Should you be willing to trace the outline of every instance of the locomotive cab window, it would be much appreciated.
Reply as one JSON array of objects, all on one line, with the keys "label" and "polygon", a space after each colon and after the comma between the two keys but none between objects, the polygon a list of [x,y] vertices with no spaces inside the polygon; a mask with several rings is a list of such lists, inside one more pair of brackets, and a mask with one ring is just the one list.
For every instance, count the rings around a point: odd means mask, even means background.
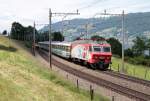
[{"label": "locomotive cab window", "polygon": [[106,52],[110,52],[111,51],[110,47],[103,47],[103,51]]},{"label": "locomotive cab window", "polygon": [[101,52],[101,47],[99,46],[93,46],[93,51],[96,52]]}]

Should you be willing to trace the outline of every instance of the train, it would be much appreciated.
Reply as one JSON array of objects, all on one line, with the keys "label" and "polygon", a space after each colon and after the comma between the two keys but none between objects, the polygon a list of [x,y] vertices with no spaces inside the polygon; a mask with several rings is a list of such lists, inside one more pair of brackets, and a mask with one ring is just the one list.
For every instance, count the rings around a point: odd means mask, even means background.
[{"label": "train", "polygon": [[[86,40],[75,40],[77,41],[69,42],[62,42],[54,41],[56,42],[52,42],[51,41],[52,53],[67,59],[71,60],[75,62],[79,62],[84,64],[93,69],[97,69],[104,70],[108,69],[108,68],[111,63],[112,52],[111,51],[111,45],[109,44],[105,41]],[[45,41],[43,42],[38,42],[38,47],[43,49],[45,50],[49,50],[49,41]]]}]

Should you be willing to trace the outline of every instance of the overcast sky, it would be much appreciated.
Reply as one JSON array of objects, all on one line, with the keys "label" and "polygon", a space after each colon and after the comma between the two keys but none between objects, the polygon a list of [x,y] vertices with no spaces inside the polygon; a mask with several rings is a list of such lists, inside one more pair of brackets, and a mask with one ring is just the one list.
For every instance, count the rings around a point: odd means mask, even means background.
[{"label": "overcast sky", "polygon": [[[108,12],[115,13],[121,13],[123,9],[124,11],[125,9],[125,13],[144,12],[150,12],[150,0],[0,0],[0,31],[2,31],[5,29],[10,30],[10,29],[12,22],[16,21],[19,22],[25,26],[29,25],[33,25],[34,20],[36,23],[43,24],[47,24],[48,22],[48,8],[52,8],[52,12],[76,12],[76,9],[79,9],[80,15],[76,16],[69,16],[65,19],[70,19],[78,17],[79,18],[87,18],[92,17],[95,13],[102,12],[105,8]],[[53,17],[52,21],[54,22],[63,19],[60,17]]]}]

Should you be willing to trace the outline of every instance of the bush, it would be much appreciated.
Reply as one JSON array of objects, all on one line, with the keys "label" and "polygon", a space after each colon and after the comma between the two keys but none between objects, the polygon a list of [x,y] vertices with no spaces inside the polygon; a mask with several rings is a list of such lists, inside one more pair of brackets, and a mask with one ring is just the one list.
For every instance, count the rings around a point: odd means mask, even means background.
[{"label": "bush", "polygon": [[134,57],[133,50],[129,48],[130,49],[126,49],[125,52],[124,50],[125,56],[131,57]]},{"label": "bush", "polygon": [[32,42],[30,41],[26,41],[25,44],[26,47],[28,48],[32,48]]},{"label": "bush", "polygon": [[139,56],[137,57],[132,58],[130,57],[125,57],[125,61],[126,61],[132,64],[141,65],[149,66],[150,68],[150,59],[148,59],[143,56]]}]

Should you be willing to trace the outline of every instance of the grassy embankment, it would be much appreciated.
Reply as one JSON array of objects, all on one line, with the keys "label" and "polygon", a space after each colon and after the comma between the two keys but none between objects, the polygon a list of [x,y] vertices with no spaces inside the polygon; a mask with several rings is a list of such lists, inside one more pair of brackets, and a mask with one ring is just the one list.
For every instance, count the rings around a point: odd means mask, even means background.
[{"label": "grassy embankment", "polygon": [[[7,38],[3,37],[0,36],[0,101],[90,101],[90,99],[89,92],[82,90],[79,91],[74,85],[60,77],[55,75],[55,73],[45,68],[43,68],[42,64],[26,51],[22,48],[11,42],[11,48],[9,48],[9,43]],[[96,96],[94,101],[99,101],[101,98],[101,101],[107,101],[107,99],[101,96]]]},{"label": "grassy embankment", "polygon": [[[149,80],[150,80],[150,68],[145,66],[139,65],[135,65],[128,63],[125,62],[125,72],[129,75],[144,79]],[[119,58],[113,57],[112,60],[112,69],[116,71],[118,71],[118,63],[120,68],[121,66],[121,58]]]}]

